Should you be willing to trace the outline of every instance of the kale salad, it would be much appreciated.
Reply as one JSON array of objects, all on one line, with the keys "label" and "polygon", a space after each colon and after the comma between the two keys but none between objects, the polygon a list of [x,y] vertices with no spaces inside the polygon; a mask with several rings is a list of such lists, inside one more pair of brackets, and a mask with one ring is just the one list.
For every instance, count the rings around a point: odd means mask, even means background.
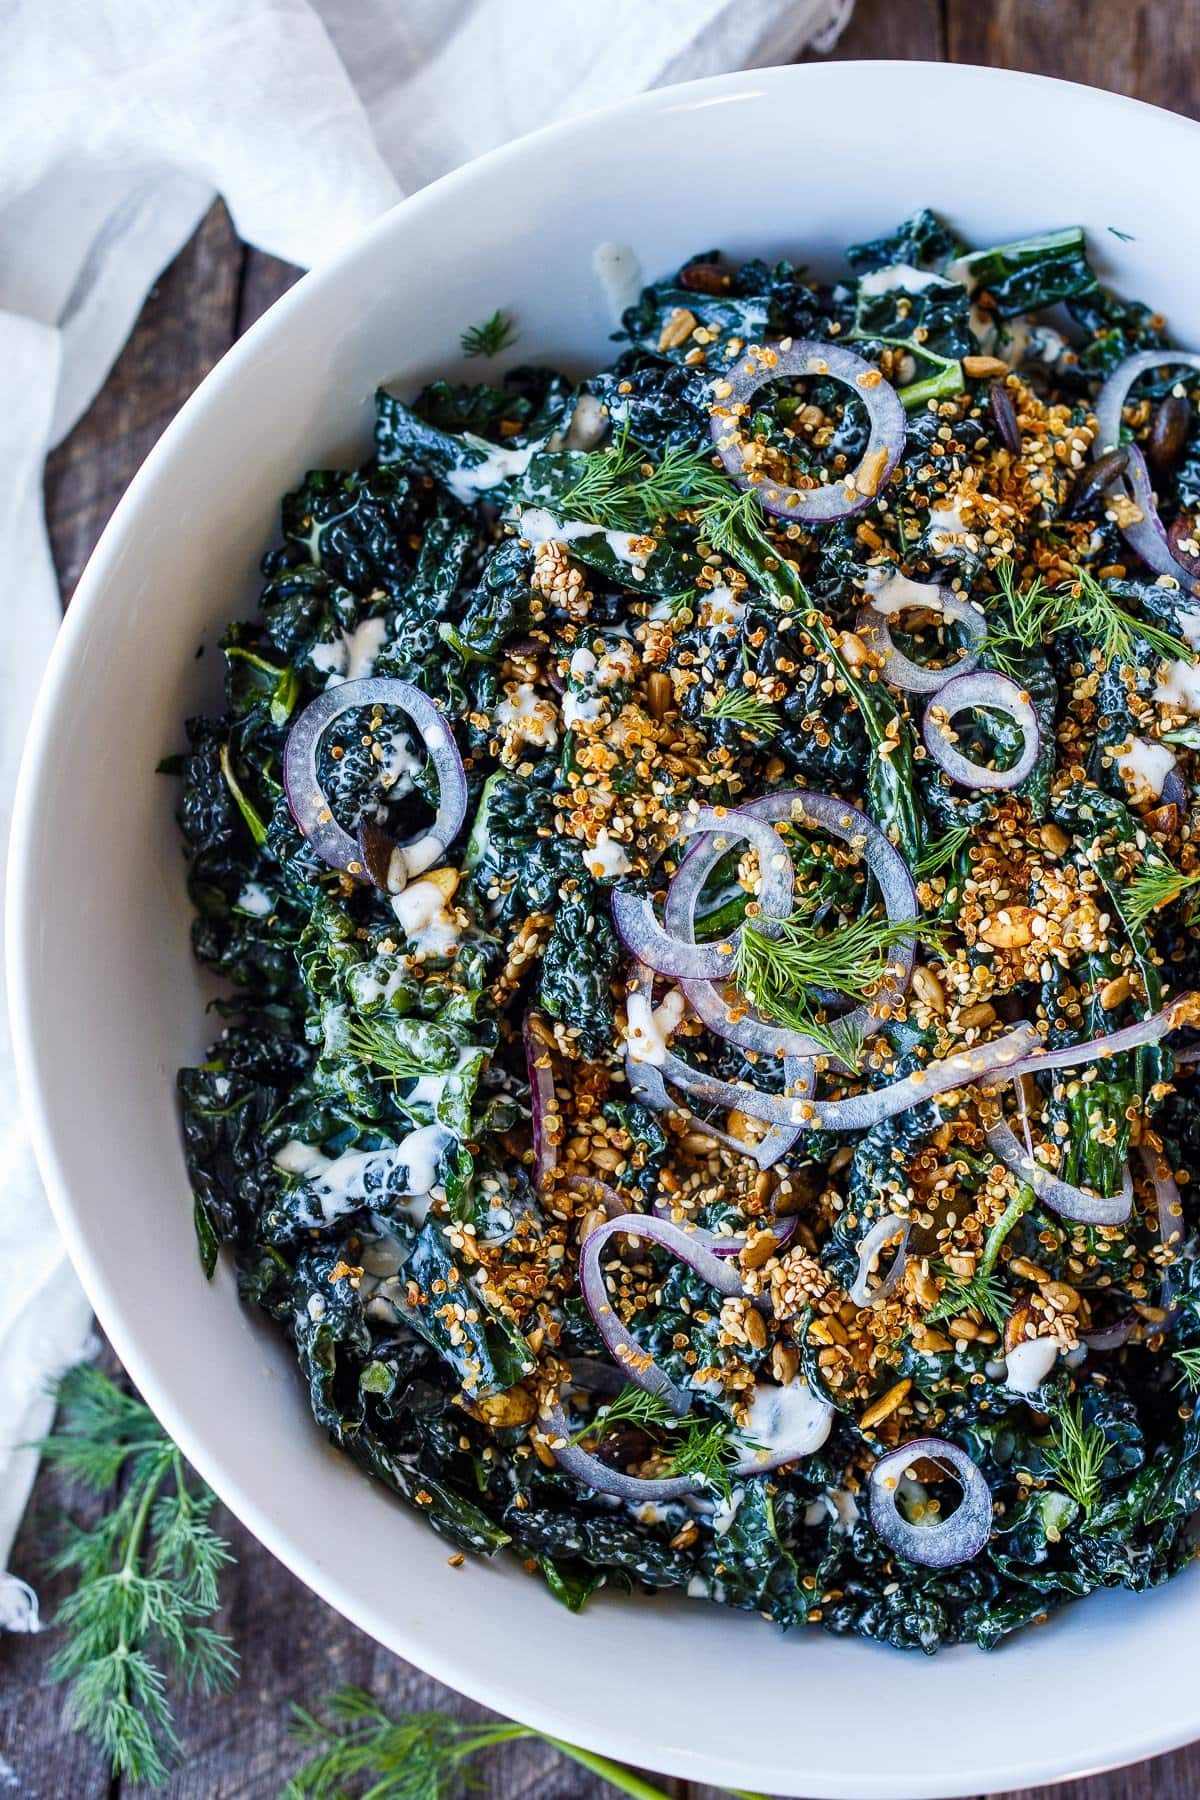
[{"label": "kale salad", "polygon": [[243,1298],[268,1312],[294,1348],[320,1426],[447,1540],[451,1563],[508,1550],[572,1610],[601,1587],[669,1591],[914,1649],[999,1639],[1095,1588],[1149,1588],[1187,1564],[1200,1484],[1200,1200],[1188,1175],[1200,1152],[1193,1044],[1200,1043],[1200,356],[1171,347],[1163,317],[1102,285],[1079,229],[973,251],[929,211],[847,252],[848,274],[825,283],[797,265],[699,255],[626,310],[611,366],[582,380],[519,359],[502,313],[464,335],[490,379],[434,382],[410,400],[379,392],[374,456],[356,471],[315,470],[286,498],[256,616],[225,631],[226,711],[190,721],[179,773],[197,958],[230,983],[209,1060],[178,1077],[197,1232],[207,1271],[228,1245]]}]

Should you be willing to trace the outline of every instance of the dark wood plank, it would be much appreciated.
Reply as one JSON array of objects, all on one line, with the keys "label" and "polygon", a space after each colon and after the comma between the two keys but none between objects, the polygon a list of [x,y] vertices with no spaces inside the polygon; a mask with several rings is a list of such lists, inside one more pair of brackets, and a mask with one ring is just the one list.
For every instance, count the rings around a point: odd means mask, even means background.
[{"label": "dark wood plank", "polygon": [[294,266],[249,247],[245,253],[237,307],[236,334],[240,336],[285,292],[300,278],[302,271]]},{"label": "dark wood plank", "polygon": [[[835,59],[856,59],[942,60],[945,55],[944,30],[940,0],[857,0],[855,12],[832,54]],[[828,60],[824,57],[808,55],[799,60]]]},{"label": "dark wood plank", "polygon": [[223,204],[212,207],[193,238],[152,289],[132,336],[88,413],[48,461],[45,491],[51,541],[65,600],[69,598],[95,541],[130,480],[176,412],[230,344],[235,333],[243,251]]},{"label": "dark wood plank", "polygon": [[[1200,7],[1171,0],[1074,0],[1073,5],[1046,0],[945,0],[949,59],[1033,71],[1127,94],[1193,116],[1200,116]],[[1104,146],[1075,146],[1072,154],[1111,154]]]}]

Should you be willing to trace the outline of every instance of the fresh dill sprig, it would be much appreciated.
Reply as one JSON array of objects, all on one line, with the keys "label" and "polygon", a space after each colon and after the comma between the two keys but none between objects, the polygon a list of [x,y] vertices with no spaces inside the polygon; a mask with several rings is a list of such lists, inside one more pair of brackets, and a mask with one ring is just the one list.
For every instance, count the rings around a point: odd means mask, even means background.
[{"label": "fresh dill sprig", "polygon": [[462,350],[467,357],[483,357],[496,355],[516,342],[518,331],[512,319],[498,308],[490,317],[464,331],[459,338]]},{"label": "fresh dill sprig", "polygon": [[978,1312],[987,1323],[997,1328],[1003,1326],[1011,1309],[1011,1301],[1003,1282],[993,1274],[978,1274],[961,1282],[952,1277],[945,1265],[939,1264],[935,1272],[942,1276],[945,1284],[937,1302],[924,1316],[925,1323],[934,1324],[951,1320],[970,1310]]},{"label": "fresh dill sprig", "polygon": [[781,726],[780,716],[775,706],[759,697],[751,690],[741,687],[728,687],[704,707],[704,716],[712,719],[729,721],[764,738],[770,738],[778,732]]},{"label": "fresh dill sprig", "polygon": [[940,838],[927,844],[915,867],[917,877],[925,877],[936,873],[956,860],[961,850],[970,840],[973,834],[971,828],[966,826],[952,826]]},{"label": "fresh dill sprig", "polygon": [[420,1058],[385,1018],[355,1018],[348,1028],[346,1038],[346,1050],[357,1060],[379,1069],[385,1077],[395,1080],[419,1078],[430,1072],[428,1058]]},{"label": "fresh dill sprig", "polygon": [[602,529],[635,530],[648,528],[662,519],[720,502],[732,489],[728,478],[707,456],[679,446],[668,449],[659,462],[653,462],[645,449],[624,432],[611,446],[588,454],[581,473],[562,494],[558,503],[563,515],[594,523]]},{"label": "fresh dill sprig", "polygon": [[690,1413],[679,1417],[661,1395],[651,1393],[630,1384],[612,1403],[600,1409],[592,1420],[572,1437],[573,1444],[605,1432],[618,1425],[634,1425],[667,1434],[667,1441],[661,1448],[666,1461],[665,1476],[689,1475],[727,1500],[731,1492],[733,1468],[754,1446],[726,1419],[713,1419]]},{"label": "fresh dill sprig", "polygon": [[[280,1800],[348,1800],[352,1792],[368,1800],[446,1800],[476,1785],[470,1766],[481,1755],[504,1744],[539,1739],[633,1800],[669,1800],[664,1791],[604,1756],[580,1749],[533,1728],[502,1720],[460,1721],[440,1711],[401,1714],[393,1719],[363,1689],[345,1688],[326,1701],[323,1719],[300,1707],[293,1707],[292,1737],[311,1757],[290,1779]],[[744,1800],[763,1800],[762,1796],[747,1793]]]},{"label": "fresh dill sprig", "polygon": [[1045,1459],[1055,1481],[1081,1508],[1085,1514],[1092,1510],[1100,1494],[1102,1469],[1108,1450],[1108,1442],[1102,1427],[1084,1422],[1081,1400],[1077,1399],[1073,1405],[1062,1409],[1057,1415],[1054,1441],[1045,1453]]},{"label": "fresh dill sprig", "polygon": [[1181,1373],[1176,1386],[1186,1386],[1194,1390],[1200,1389],[1200,1346],[1174,1350],[1173,1358],[1179,1366]]},{"label": "fresh dill sprig", "polygon": [[865,916],[825,931],[815,927],[810,911],[801,909],[786,919],[765,926],[749,921],[743,927],[734,958],[733,981],[761,1012],[776,1013],[779,1004],[804,989],[828,989],[847,999],[859,1002],[869,999],[895,966],[889,954],[898,944],[916,940],[937,945],[943,929],[934,921]]},{"label": "fresh dill sprig", "polygon": [[48,1665],[51,1679],[68,1681],[71,1722],[106,1756],[113,1775],[154,1786],[163,1782],[179,1748],[167,1692],[168,1673],[210,1695],[229,1686],[237,1675],[237,1658],[228,1639],[207,1623],[219,1607],[219,1574],[232,1560],[228,1545],[210,1527],[214,1495],[191,1471],[143,1402],[123,1392],[93,1366],[82,1365],[67,1372],[56,1388],[61,1414],[56,1433],[36,1446],[45,1458],[94,1495],[112,1497],[97,1523],[85,1528],[72,1524],[51,1568],[76,1575],[78,1583],[53,1620],[66,1637]]},{"label": "fresh dill sprig", "polygon": [[988,646],[994,661],[1010,667],[1012,660],[1040,650],[1046,639],[1073,629],[1089,645],[1097,648],[1106,667],[1131,656],[1136,639],[1144,641],[1160,658],[1193,660],[1189,647],[1171,633],[1126,611],[1099,580],[1086,568],[1077,566],[1072,579],[1050,590],[1039,575],[1023,590],[1018,585],[1017,570],[1010,558],[998,563],[996,573],[1003,602],[989,629]]},{"label": "fresh dill sprig", "polygon": [[1200,870],[1185,874],[1173,867],[1143,862],[1125,886],[1122,896],[1122,908],[1128,925],[1135,928],[1145,926],[1153,914],[1200,884]]}]

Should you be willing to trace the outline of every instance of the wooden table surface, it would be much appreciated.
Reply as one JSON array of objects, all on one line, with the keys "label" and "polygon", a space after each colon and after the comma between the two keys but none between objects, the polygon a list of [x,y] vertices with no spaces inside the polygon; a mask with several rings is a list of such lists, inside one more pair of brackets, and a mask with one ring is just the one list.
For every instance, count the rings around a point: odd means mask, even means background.
[{"label": "wooden table surface", "polygon": [[[468,1717],[479,1711],[384,1651],[332,1612],[293,1578],[233,1520],[218,1521],[233,1541],[238,1563],[226,1580],[222,1624],[236,1640],[244,1671],[235,1692],[216,1701],[180,1698],[177,1714],[186,1757],[165,1791],[175,1800],[274,1800],[296,1757],[286,1737],[290,1701],[313,1703],[346,1681],[362,1684],[394,1710],[439,1705]],[[296,271],[241,245],[219,203],[148,299],[137,329],[90,412],[49,463],[46,486],[50,530],[65,597],[69,596],[103,525],[134,472],[177,409],[230,344],[296,277]],[[1200,7],[1192,0],[859,0],[856,15],[838,50],[839,56],[944,59],[1039,71],[1127,93],[1194,116],[1200,115]],[[62,1690],[44,1680],[54,1633],[32,1638],[0,1637],[0,1790],[38,1800],[110,1800],[121,1793],[96,1755],[65,1727]],[[539,1744],[500,1752],[487,1767],[484,1794],[500,1799],[597,1800],[612,1791]],[[1128,1770],[1037,1792],[1067,1800],[1190,1800],[1200,1792],[1200,1745]],[[12,1565],[35,1579],[64,1494],[53,1478],[42,1474]],[[714,1791],[671,1784],[675,1794],[706,1800]],[[48,1614],[57,1602],[56,1583],[41,1586]],[[1103,145],[1077,153],[1111,155]]]}]

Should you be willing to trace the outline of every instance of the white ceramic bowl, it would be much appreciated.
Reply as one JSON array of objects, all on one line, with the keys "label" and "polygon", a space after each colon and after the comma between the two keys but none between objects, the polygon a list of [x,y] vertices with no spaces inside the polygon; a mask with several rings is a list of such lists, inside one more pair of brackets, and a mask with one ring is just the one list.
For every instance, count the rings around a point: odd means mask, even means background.
[{"label": "white ceramic bowl", "polygon": [[87,1291],[133,1379],[192,1461],[261,1540],[331,1604],[394,1651],[500,1711],[596,1750],[680,1776],[789,1795],[892,1799],[994,1792],[1140,1758],[1200,1735],[1194,1648],[1200,1628],[1200,1577],[1145,1596],[1097,1596],[989,1656],[964,1647],[928,1660],[811,1631],[786,1640],[764,1622],[684,1600],[601,1597],[573,1618],[510,1559],[449,1569],[445,1544],[326,1444],[312,1422],[286,1347],[237,1302],[227,1269],[208,1287],[197,1260],[173,1094],[175,1068],[198,1057],[213,1029],[190,953],[173,785],[153,773],[159,756],[180,744],[182,719],[211,699],[217,658],[194,653],[252,604],[258,555],[274,536],[278,497],[309,467],[360,459],[369,442],[372,390],[381,378],[411,384],[458,362],[458,331],[501,304],[521,321],[520,355],[584,367],[606,361],[610,320],[591,265],[601,240],[629,241],[651,276],[714,244],[736,255],[787,253],[832,269],[847,242],[878,232],[928,202],[980,245],[1064,223],[1084,223],[1105,275],[1167,310],[1184,342],[1200,343],[1200,254],[1179,203],[1200,162],[1197,126],[1114,96],[1021,75],[933,65],[832,63],[733,76],[654,94],[501,150],[400,205],[331,266],[303,281],[221,362],[168,430],[126,495],[81,581],[39,702],[18,798],[10,904],[12,1007],[27,1106],[48,1188]]}]

